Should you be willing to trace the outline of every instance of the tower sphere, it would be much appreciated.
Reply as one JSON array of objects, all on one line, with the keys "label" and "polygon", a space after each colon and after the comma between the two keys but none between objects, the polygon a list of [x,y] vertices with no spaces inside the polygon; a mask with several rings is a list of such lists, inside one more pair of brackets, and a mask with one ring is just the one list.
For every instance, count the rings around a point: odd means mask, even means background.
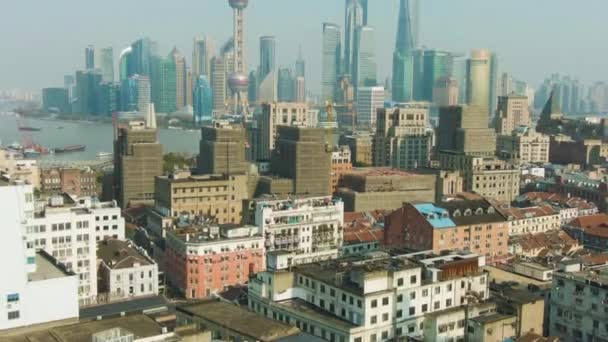
[{"label": "tower sphere", "polygon": [[249,0],[229,0],[229,2],[230,6],[234,9],[245,9],[248,5]]},{"label": "tower sphere", "polygon": [[230,75],[228,82],[230,89],[236,92],[244,92],[248,90],[248,86],[249,82],[248,76],[242,73],[237,72]]}]

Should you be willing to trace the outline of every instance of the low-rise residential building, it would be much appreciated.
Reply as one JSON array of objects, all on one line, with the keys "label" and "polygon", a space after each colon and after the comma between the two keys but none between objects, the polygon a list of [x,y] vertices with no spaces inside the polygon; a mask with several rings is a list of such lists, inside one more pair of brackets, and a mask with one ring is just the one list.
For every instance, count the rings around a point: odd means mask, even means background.
[{"label": "low-rise residential building", "polygon": [[516,325],[517,317],[513,315],[495,313],[495,314],[471,318],[468,322],[467,331],[467,339],[470,341],[488,342],[505,341],[512,340],[517,336],[515,327]]},{"label": "low-rise residential building", "polygon": [[89,168],[82,169],[74,168],[45,168],[40,171],[40,175],[41,191],[46,194],[59,194],[66,193],[76,197],[95,196],[99,195],[97,180],[97,173]]},{"label": "low-rise residential building", "polygon": [[442,169],[461,171],[464,178],[464,190],[468,192],[474,192],[482,196],[494,199],[503,202],[511,202],[519,195],[520,189],[520,181],[521,173],[519,169],[514,165],[499,159],[491,157],[482,157],[449,151],[441,151],[439,154],[439,160]]},{"label": "low-rise residential building", "polygon": [[509,237],[509,254],[514,255],[531,258],[552,254],[555,255],[567,255],[582,248],[578,241],[569,236],[566,232],[560,229],[560,230],[549,231],[542,233],[513,236]]},{"label": "low-rise residential building", "polygon": [[579,172],[564,172],[552,178],[548,179],[541,179],[526,185],[525,191],[543,191],[561,194],[567,197],[578,197],[595,204],[600,212],[605,212],[608,208],[608,184],[603,179]]},{"label": "low-rise residential building", "polygon": [[344,205],[342,201],[326,196],[320,197],[297,197],[281,199],[260,199],[255,201],[255,225],[260,228],[264,238],[264,245],[267,257],[267,267],[271,269],[285,269],[297,264],[329,259],[337,257],[342,244],[344,219]]},{"label": "low-rise residential building", "polygon": [[480,198],[475,199],[455,198],[454,199],[436,204],[430,203],[405,203],[401,208],[386,216],[385,221],[385,245],[392,247],[404,247],[419,250],[431,250],[437,253],[448,250],[467,250],[486,257],[489,262],[495,262],[503,258],[507,257],[509,232],[507,219],[487,201]]},{"label": "low-rise residential building", "polygon": [[498,291],[491,290],[491,300],[497,304],[498,312],[504,314],[516,316],[515,336],[521,336],[531,332],[540,334],[544,334],[545,314],[545,310],[546,306],[544,292],[533,292],[527,289],[502,288]]},{"label": "low-rise residential building", "polygon": [[549,162],[549,156],[550,136],[538,133],[534,129],[524,126],[520,126],[514,130],[511,135],[497,135],[497,153],[499,157],[515,162],[520,165],[537,164],[545,164]]},{"label": "low-rise residential building", "polygon": [[247,198],[248,192],[246,175],[213,175],[193,176],[188,173],[175,173],[169,176],[160,176],[155,178],[155,210],[163,216],[174,217],[184,213],[189,215],[198,216],[221,224],[228,223],[240,223],[242,219],[242,209],[243,200]]},{"label": "low-rise residential building", "polygon": [[20,181],[26,184],[34,186],[35,189],[40,189],[40,176],[39,167],[37,161],[32,159],[25,159],[22,153],[11,149],[0,148],[0,176],[13,182]]},{"label": "low-rise residential building", "polygon": [[97,270],[96,243],[106,238],[125,239],[125,223],[120,210],[116,202],[100,202],[94,198],[83,198],[75,199],[65,194],[61,196],[52,196],[45,202],[38,202],[32,218],[28,220],[27,233],[28,242],[37,250],[44,250],[79,276],[79,294],[82,305],[96,303],[97,289]]},{"label": "low-rise residential building", "polygon": [[158,266],[143,250],[135,246],[129,241],[123,241],[115,239],[106,239],[98,244],[97,257],[99,261],[98,272],[98,293],[107,295],[107,301],[113,301],[145,296],[158,295]]},{"label": "low-rise residential building", "polygon": [[172,287],[188,299],[196,299],[205,298],[222,291],[232,286],[246,283],[249,276],[265,269],[264,238],[256,226],[239,226],[234,224],[214,225],[197,222],[179,224],[177,228],[165,230],[165,268],[168,281]]},{"label": "low-rise residential building", "polygon": [[521,208],[516,207],[504,208],[498,207],[497,209],[508,219],[509,233],[510,236],[514,236],[526,234],[534,234],[547,232],[547,231],[560,229],[561,223],[561,218],[559,213],[553,210],[551,206],[545,205],[540,206]]},{"label": "low-rise residential building", "polygon": [[567,196],[562,194],[546,192],[530,192],[520,195],[515,201],[517,206],[523,207],[534,206],[549,205],[560,214],[560,225],[564,225],[580,216],[585,216],[597,214],[598,210],[597,206],[593,203],[589,202],[582,198]]},{"label": "low-rise residential building", "polygon": [[352,170],[351,153],[349,146],[340,146],[332,152],[331,159],[331,176],[330,193],[335,193],[338,187],[339,181],[344,174]]},{"label": "low-rise residential building", "polygon": [[3,210],[0,220],[2,228],[2,239],[0,239],[0,257],[2,261],[3,276],[0,282],[0,337],[6,329],[29,327],[40,324],[61,322],[64,324],[78,320],[79,315],[78,306],[78,276],[67,269],[44,251],[36,252],[32,243],[28,240],[27,223],[34,216],[33,185],[20,185],[0,184],[0,200]]},{"label": "low-rise residential building", "polygon": [[339,255],[356,255],[368,253],[379,250],[383,244],[384,240],[384,232],[383,223],[385,211],[372,211],[374,212],[351,213],[344,213],[344,223],[343,244]]},{"label": "low-rise residential building", "polygon": [[435,174],[421,173],[414,171],[409,172],[388,168],[357,168],[343,176],[336,194],[345,202],[345,212],[358,212],[371,211],[380,209],[391,210],[399,208],[404,201],[434,201],[436,197],[436,178]]},{"label": "low-rise residential building", "polygon": [[300,327],[303,331],[330,341],[364,342],[389,340],[407,336],[423,338],[425,316],[431,313],[464,305],[472,301],[483,301],[489,297],[487,275],[479,271],[484,262],[484,258],[469,254],[439,256],[423,253],[396,257],[381,256],[353,257],[296,266],[288,271],[268,271],[257,274],[249,283],[249,308],[256,313]]},{"label": "low-rise residential building", "polygon": [[591,269],[581,272],[554,272],[553,277],[549,318],[549,334],[558,337],[565,341],[595,341],[608,340],[608,310],[605,309],[608,298],[608,268],[604,267]]},{"label": "low-rise residential building", "polygon": [[594,215],[579,217],[567,224],[564,228],[570,235],[586,248],[603,251],[608,250],[608,214],[597,214]]}]

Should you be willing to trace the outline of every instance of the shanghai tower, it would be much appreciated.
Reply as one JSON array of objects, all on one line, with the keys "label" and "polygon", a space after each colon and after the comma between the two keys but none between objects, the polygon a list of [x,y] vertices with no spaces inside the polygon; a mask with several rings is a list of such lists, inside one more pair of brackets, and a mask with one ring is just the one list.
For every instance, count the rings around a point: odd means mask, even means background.
[{"label": "shanghai tower", "polygon": [[417,15],[417,0],[400,0],[400,6],[397,32],[396,45],[393,57],[393,81],[392,85],[393,97],[393,101],[400,102],[406,102],[411,101],[413,92],[413,53],[414,49],[417,45],[417,26],[418,18],[414,17]]}]

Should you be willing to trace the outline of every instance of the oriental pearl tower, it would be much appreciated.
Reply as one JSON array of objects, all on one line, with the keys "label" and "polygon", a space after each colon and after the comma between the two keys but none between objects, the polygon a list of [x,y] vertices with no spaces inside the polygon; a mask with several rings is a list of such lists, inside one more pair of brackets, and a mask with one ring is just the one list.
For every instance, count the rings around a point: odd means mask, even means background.
[{"label": "oriental pearl tower", "polygon": [[244,9],[247,7],[249,0],[229,0],[229,5],[233,8],[234,32],[234,64],[235,72],[229,76],[228,83],[233,95],[234,113],[246,117],[249,115],[249,108],[247,100],[248,83],[248,76],[246,75],[245,64],[244,39]]}]

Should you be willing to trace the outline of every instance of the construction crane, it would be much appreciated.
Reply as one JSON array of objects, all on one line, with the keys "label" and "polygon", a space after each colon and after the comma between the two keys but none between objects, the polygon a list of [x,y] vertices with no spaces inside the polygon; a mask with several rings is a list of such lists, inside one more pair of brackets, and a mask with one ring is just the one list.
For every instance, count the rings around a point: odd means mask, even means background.
[{"label": "construction crane", "polygon": [[30,149],[42,154],[49,152],[43,147],[35,142],[32,132],[41,130],[36,128],[31,127],[28,122],[24,111],[17,111],[16,119],[17,121],[18,130],[21,134],[22,144],[23,149]]},{"label": "construction crane", "polygon": [[333,108],[333,103],[330,101],[326,101],[325,106],[327,118],[328,127],[327,132],[327,148],[329,151],[333,151],[333,125],[334,121]]}]

